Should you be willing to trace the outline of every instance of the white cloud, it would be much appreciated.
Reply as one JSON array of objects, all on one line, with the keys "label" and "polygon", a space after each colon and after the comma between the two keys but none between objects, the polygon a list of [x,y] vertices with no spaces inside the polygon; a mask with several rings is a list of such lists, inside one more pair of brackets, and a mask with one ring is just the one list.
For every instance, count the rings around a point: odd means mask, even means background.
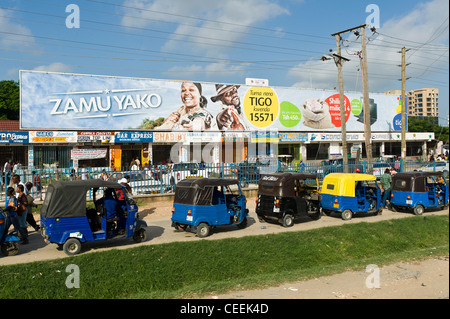
[{"label": "white cloud", "polygon": [[248,65],[244,64],[231,64],[225,62],[221,63],[213,63],[205,65],[200,65],[194,64],[190,65],[176,66],[171,68],[165,72],[165,75],[170,78],[173,78],[175,73],[177,76],[177,78],[188,80],[194,80],[205,77],[205,75],[213,80],[217,80],[218,74],[220,74],[221,82],[226,82],[227,77],[231,79],[238,75],[241,77],[245,77],[245,70]]},{"label": "white cloud", "polygon": [[36,71],[41,71],[56,72],[71,73],[73,72],[73,68],[70,66],[59,62],[55,62],[48,65],[42,65],[34,68],[33,70]]},{"label": "white cloud", "polygon": [[[34,38],[32,36],[32,32],[26,27],[19,24],[15,23],[8,17],[9,11],[0,8],[0,30],[4,31],[4,36],[0,40],[0,45],[4,47],[11,48],[29,48],[34,46],[35,44]],[[21,34],[25,35],[25,37],[17,35],[15,34]]]},{"label": "white cloud", "polygon": [[[179,0],[168,1],[164,0],[124,0],[124,6],[141,9],[141,11],[130,9],[125,10],[127,16],[122,19],[122,26],[130,26],[145,27],[151,25],[162,25],[162,21],[174,23],[175,25],[173,34],[165,44],[163,50],[188,51],[218,57],[225,57],[226,48],[244,37],[245,27],[253,26],[278,16],[289,14],[289,11],[270,0],[230,0],[224,1],[212,0],[208,1],[200,0],[193,0],[189,1]],[[170,15],[157,13],[159,12],[170,12]],[[227,22],[227,24],[219,23],[215,21]],[[194,20],[187,17],[195,17]]]},{"label": "white cloud", "polygon": [[[413,79],[427,77],[437,72],[442,76],[442,69],[448,70],[448,17],[449,3],[445,0],[436,0],[422,3],[402,16],[395,17],[382,23],[375,40],[371,40],[367,46],[369,89],[372,93],[393,89],[401,89],[401,82],[397,80],[401,78],[401,56],[399,52],[403,46],[411,49],[406,55],[408,63],[412,63],[407,68],[407,76]],[[289,71],[289,75],[298,82],[293,86],[310,87],[311,81],[315,88],[332,88],[337,86],[337,69],[333,61],[322,62],[319,66],[315,61],[300,64]],[[353,54],[361,50],[361,41],[351,34],[343,44],[355,42],[352,46],[342,48],[342,55],[352,60],[344,65],[343,69],[344,75],[344,89],[352,91],[361,89],[361,75],[359,57]],[[426,43],[431,40],[433,47],[420,45],[420,43]],[[367,29],[366,36],[370,37],[373,33]],[[313,70],[312,65],[316,65]]]}]

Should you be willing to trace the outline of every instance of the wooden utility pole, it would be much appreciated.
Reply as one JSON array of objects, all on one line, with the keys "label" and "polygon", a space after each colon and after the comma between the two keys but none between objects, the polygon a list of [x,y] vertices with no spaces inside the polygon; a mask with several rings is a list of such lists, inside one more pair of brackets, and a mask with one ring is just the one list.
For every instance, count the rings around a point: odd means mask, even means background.
[{"label": "wooden utility pole", "polygon": [[343,86],[342,71],[342,66],[345,61],[350,61],[350,60],[341,56],[341,34],[353,31],[355,28],[345,30],[331,35],[336,37],[337,54],[333,54],[334,61],[338,69],[338,75],[340,103],[341,130],[342,138],[342,146],[343,160],[344,172],[348,172],[348,148],[346,136],[346,128],[345,107],[344,90]]},{"label": "wooden utility pole", "polygon": [[362,70],[363,92],[363,101],[364,123],[364,130],[365,138],[366,154],[367,160],[370,164],[372,161],[371,124],[370,113],[370,105],[368,85],[367,62],[366,42],[365,31],[365,25],[361,25],[361,33],[362,55]]},{"label": "wooden utility pole", "polygon": [[406,104],[406,100],[405,83],[406,79],[405,75],[406,61],[405,57],[407,49],[404,46],[401,51],[402,57],[402,65],[401,63],[402,70],[401,72],[402,76],[401,81],[402,81],[401,104],[401,157],[404,161],[406,158],[406,109],[407,105]]},{"label": "wooden utility pole", "polygon": [[342,68],[343,60],[341,56],[341,36],[338,34],[336,34],[337,56],[335,60],[338,70],[338,74],[340,105],[341,128],[342,140],[342,144],[343,162],[344,172],[348,173],[348,148],[346,136],[346,132],[345,109],[345,104],[343,83],[342,74]]}]

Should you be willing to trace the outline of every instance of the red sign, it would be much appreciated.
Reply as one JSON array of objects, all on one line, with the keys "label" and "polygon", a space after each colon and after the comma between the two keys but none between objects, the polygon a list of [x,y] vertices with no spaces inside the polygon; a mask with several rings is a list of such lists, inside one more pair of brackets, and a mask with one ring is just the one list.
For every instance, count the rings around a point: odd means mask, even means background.
[{"label": "red sign", "polygon": [[[337,127],[341,127],[340,105],[340,99],[339,94],[334,94],[326,99],[325,101],[329,106],[329,111],[331,116],[331,120],[333,124]],[[345,110],[345,121],[347,122],[349,118],[351,110],[351,105],[349,99],[344,94]]]}]

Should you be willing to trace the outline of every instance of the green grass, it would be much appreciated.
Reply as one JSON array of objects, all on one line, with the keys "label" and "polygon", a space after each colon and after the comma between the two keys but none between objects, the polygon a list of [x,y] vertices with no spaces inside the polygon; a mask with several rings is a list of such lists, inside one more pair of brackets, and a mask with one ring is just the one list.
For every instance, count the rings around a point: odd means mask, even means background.
[{"label": "green grass", "polygon": [[[195,297],[210,293],[222,293],[231,289],[256,288],[288,281],[306,279],[356,269],[363,270],[367,264],[383,265],[394,262],[448,254],[449,246],[448,216],[413,217],[373,223],[359,223],[304,231],[218,240],[206,240],[142,246],[132,249],[87,253],[72,257],[48,261],[0,267],[0,298],[96,298],[172,298]],[[70,264],[76,264],[80,270],[80,288],[67,289],[65,283],[68,274],[65,267]]]}]

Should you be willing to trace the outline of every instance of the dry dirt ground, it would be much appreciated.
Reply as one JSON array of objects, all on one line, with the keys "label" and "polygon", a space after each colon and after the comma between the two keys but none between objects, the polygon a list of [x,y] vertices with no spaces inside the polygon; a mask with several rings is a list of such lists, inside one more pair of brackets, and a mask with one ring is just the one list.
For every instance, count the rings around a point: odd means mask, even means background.
[{"label": "dry dirt ground", "polygon": [[[341,274],[304,281],[294,282],[255,291],[237,291],[229,294],[205,297],[219,299],[225,298],[264,299],[280,298],[287,299],[300,299],[317,298],[321,299],[336,298],[356,298],[360,299],[371,298],[399,299],[404,298],[449,298],[449,264],[448,257],[433,258],[431,253],[429,260],[410,263],[399,263],[383,267],[368,274],[364,269],[354,272],[346,272]],[[305,230],[322,227],[341,225],[345,223],[374,222],[391,219],[413,217],[408,213],[384,210],[382,215],[374,216],[357,216],[349,221],[343,221],[338,215],[324,216],[315,222],[308,218],[297,220],[293,227],[285,228],[280,225],[272,223],[260,223],[254,212],[255,204],[253,200],[249,200],[247,205],[250,211],[250,215],[247,228],[240,230],[236,226],[216,228],[210,236],[204,239],[197,238],[194,233],[186,232],[175,232],[170,222],[172,205],[172,201],[163,201],[139,207],[140,215],[147,223],[147,241],[137,245],[132,239],[125,239],[84,244],[81,254],[110,249],[125,249],[142,245],[151,245],[176,241],[212,240],[233,237]],[[20,246],[19,254],[15,256],[4,257],[0,256],[0,266],[68,257],[62,250],[58,250],[56,244],[45,244],[40,234],[29,227],[30,237],[30,244]],[[379,288],[366,288],[367,277],[379,270]],[[426,212],[425,215],[448,215],[448,209]]]}]

